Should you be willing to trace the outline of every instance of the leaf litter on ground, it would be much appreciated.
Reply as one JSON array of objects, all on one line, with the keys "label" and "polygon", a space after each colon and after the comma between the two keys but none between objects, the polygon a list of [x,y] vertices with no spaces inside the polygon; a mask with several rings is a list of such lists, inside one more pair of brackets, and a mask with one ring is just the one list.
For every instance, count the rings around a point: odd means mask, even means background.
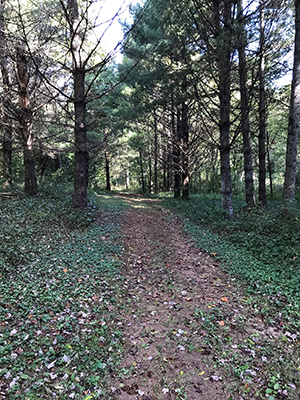
[{"label": "leaf litter on ground", "polygon": [[0,398],[41,399],[84,399],[93,398],[132,399],[133,395],[140,399],[174,398],[183,399],[252,399],[269,398],[296,399],[299,393],[299,348],[297,331],[285,328],[287,322],[282,315],[278,321],[271,314],[272,306],[266,297],[259,307],[259,299],[244,293],[244,288],[221,270],[220,263],[195,246],[195,240],[181,233],[182,223],[178,218],[153,202],[143,202],[135,197],[134,211],[123,211],[123,232],[127,245],[122,257],[124,271],[121,275],[119,256],[123,249],[115,243],[122,243],[118,237],[120,213],[116,206],[110,205],[99,215],[97,206],[91,206],[84,214],[73,209],[64,201],[53,201],[38,199],[8,202],[1,210],[1,220],[0,347],[1,366],[0,381]]},{"label": "leaf litter on ground", "polygon": [[64,398],[82,399],[89,395],[93,398],[99,397],[103,391],[104,378],[114,366],[118,359],[121,351],[121,333],[117,325],[117,319],[110,309],[114,307],[119,295],[120,280],[118,255],[122,249],[116,243],[118,228],[117,210],[113,213],[109,212],[106,218],[97,220],[98,206],[94,205],[84,212],[77,211],[63,201],[48,201],[40,199],[14,201],[5,203],[1,209],[0,248],[1,257],[0,308],[0,398],[41,399]]}]

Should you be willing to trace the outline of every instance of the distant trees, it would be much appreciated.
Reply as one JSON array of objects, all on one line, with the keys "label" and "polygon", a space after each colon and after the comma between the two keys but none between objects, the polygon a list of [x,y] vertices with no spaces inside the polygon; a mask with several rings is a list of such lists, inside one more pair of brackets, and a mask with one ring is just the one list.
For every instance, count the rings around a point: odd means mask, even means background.
[{"label": "distant trees", "polygon": [[[291,39],[292,1],[264,0],[253,2],[238,0],[152,0],[141,6],[132,7],[133,25],[124,27],[128,32],[123,48],[124,60],[118,67],[111,64],[114,51],[107,53],[101,47],[102,33],[98,30],[100,4],[78,0],[57,0],[43,3],[0,0],[1,139],[2,149],[2,176],[4,186],[11,182],[13,149],[22,146],[26,193],[33,196],[37,191],[37,179],[45,170],[43,162],[47,152],[54,158],[65,150],[75,155],[69,159],[74,169],[73,203],[79,207],[86,207],[89,176],[89,160],[92,166],[91,174],[97,174],[98,165],[102,166],[107,191],[118,181],[114,174],[114,168],[120,170],[120,160],[126,159],[125,148],[130,154],[121,175],[126,188],[133,182],[139,182],[143,192],[173,191],[174,196],[187,200],[194,188],[221,189],[223,209],[229,217],[233,216],[232,193],[243,185],[247,205],[254,206],[256,186],[260,205],[266,205],[266,180],[273,181],[275,163],[271,152],[277,145],[275,139],[280,136],[268,122],[276,121],[272,104],[281,101],[271,81],[283,73]],[[298,73],[294,72],[290,112],[290,122],[286,158],[284,199],[293,199],[295,190],[298,131],[297,90]],[[298,1],[295,1],[296,17],[295,62],[294,71],[297,71],[297,41]]]},{"label": "distant trees", "polygon": [[[1,33],[0,44],[2,52],[1,57],[2,92],[3,136],[2,142],[3,156],[3,179],[8,182],[10,169],[11,149],[10,124],[5,121],[12,115],[19,124],[24,152],[25,192],[29,195],[34,195],[37,191],[37,179],[34,158],[34,120],[37,116],[37,111],[46,105],[49,112],[52,106],[52,111],[60,109],[60,120],[64,113],[68,119],[64,121],[69,130],[73,120],[74,134],[74,188],[73,201],[77,207],[87,207],[88,168],[89,150],[87,142],[87,132],[89,128],[87,120],[88,104],[93,101],[98,101],[110,91],[113,86],[111,82],[106,80],[97,94],[93,89],[95,82],[107,68],[116,49],[112,48],[110,54],[101,50],[101,41],[103,34],[98,28],[100,7],[94,2],[83,2],[79,0],[58,0],[54,2],[43,2],[39,4],[29,1],[25,4],[18,0],[13,0],[10,8],[9,22],[5,24],[6,7],[5,0],[1,0],[0,27]],[[53,130],[48,124],[57,124],[57,115],[52,112],[51,118],[44,122],[49,126],[45,129]],[[8,49],[5,30],[7,25],[10,32],[9,40],[12,45]],[[12,97],[19,93],[19,110]],[[62,129],[57,125],[57,140]],[[15,73],[11,72],[11,66],[15,67]],[[13,89],[12,85],[17,85],[17,90]],[[120,9],[112,18],[116,18]]]},{"label": "distant trees", "polygon": [[[148,77],[149,81],[145,84],[145,73],[140,81],[137,74],[127,82],[136,89],[140,86],[163,85],[165,98],[171,109],[169,121],[173,148],[172,166],[175,198],[182,190],[182,198],[186,198],[183,183],[188,181],[186,171],[193,170],[184,159],[184,154],[189,154],[190,160],[195,163],[190,146],[191,141],[195,143],[195,151],[200,157],[214,148],[219,150],[220,159],[220,181],[223,207],[229,216],[233,216],[232,203],[232,164],[229,158],[232,150],[236,153],[238,146],[242,145],[243,174],[245,183],[245,198],[248,205],[254,205],[254,173],[259,183],[259,200],[262,205],[266,205],[266,171],[272,167],[266,165],[269,140],[267,125],[267,106],[269,98],[271,80],[279,76],[283,69],[278,66],[288,50],[289,33],[285,31],[288,27],[287,21],[290,16],[289,4],[270,0],[260,0],[256,9],[241,1],[219,0],[190,0],[183,3],[173,0],[166,4],[158,0],[153,0],[147,6],[147,15],[143,21],[144,26],[132,31],[131,40],[125,48],[126,59],[139,60],[137,70],[142,71],[144,62],[148,62],[148,71],[153,71]],[[182,123],[187,120],[188,143],[189,151],[183,150],[185,145],[182,139]],[[133,43],[142,39],[147,50],[143,53],[134,47]],[[136,19],[141,10],[136,10]]]}]

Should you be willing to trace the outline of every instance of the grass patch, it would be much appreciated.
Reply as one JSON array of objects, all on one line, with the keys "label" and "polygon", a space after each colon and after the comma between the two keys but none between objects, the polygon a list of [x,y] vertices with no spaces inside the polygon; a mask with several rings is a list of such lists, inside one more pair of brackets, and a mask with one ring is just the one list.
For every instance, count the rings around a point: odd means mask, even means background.
[{"label": "grass patch", "polygon": [[117,303],[122,283],[120,275],[118,256],[121,250],[118,232],[118,212],[122,206],[121,203],[112,203],[94,195],[86,211],[75,210],[71,204],[71,198],[67,196],[58,198],[40,198],[6,201],[1,203],[0,226],[0,362],[0,378],[1,392],[13,399],[88,399],[101,397],[106,388],[105,378],[118,362],[122,350],[121,333],[118,327]]}]

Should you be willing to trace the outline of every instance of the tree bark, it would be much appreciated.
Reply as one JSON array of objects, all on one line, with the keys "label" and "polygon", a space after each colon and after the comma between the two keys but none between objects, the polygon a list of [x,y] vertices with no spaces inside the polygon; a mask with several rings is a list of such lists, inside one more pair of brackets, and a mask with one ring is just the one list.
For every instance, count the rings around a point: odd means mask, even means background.
[{"label": "tree bark", "polygon": [[154,113],[154,190],[155,194],[158,194],[159,190],[158,189],[158,135],[157,118],[155,110]]},{"label": "tree bark", "polygon": [[[181,120],[181,131],[182,155],[182,200],[188,200],[189,198],[189,141],[189,137],[188,114],[188,106],[186,98],[183,99],[181,111],[182,115]],[[182,86],[183,92],[184,97],[186,97],[187,91],[187,81],[186,77],[184,77]]]},{"label": "tree bark", "polygon": [[140,150],[139,154],[140,170],[141,177],[142,189],[143,194],[147,193],[146,192],[145,180],[144,176],[143,159],[142,153]]},{"label": "tree bark", "polygon": [[148,152],[149,156],[148,157],[148,169],[149,173],[148,182],[148,190],[151,195],[152,191],[152,157],[153,159],[151,140],[152,140],[151,135],[151,127],[152,126],[148,125],[148,137],[147,135],[148,143]]},{"label": "tree bark", "polygon": [[229,0],[224,0],[224,12],[223,16],[224,20],[224,26],[221,28],[220,17],[220,0],[213,0],[214,8],[214,13],[216,33],[217,58],[218,64],[219,86],[220,118],[219,126],[220,132],[220,146],[221,168],[221,182],[222,204],[223,209],[228,213],[229,218],[233,218],[232,193],[231,171],[230,162],[230,123],[231,89],[230,79],[231,71],[231,35],[230,31],[231,13],[231,8],[232,2]]},{"label": "tree bark", "polygon": [[244,158],[245,189],[245,194],[246,204],[252,207],[255,203],[252,156],[251,151],[250,131],[249,112],[249,100],[247,86],[247,70],[245,50],[246,46],[246,34],[244,26],[243,15],[242,0],[237,0],[237,8],[239,23],[238,43],[237,43],[239,58],[239,67],[240,89],[241,101],[242,123],[243,148]]},{"label": "tree bark", "polygon": [[32,131],[33,115],[30,105],[28,86],[29,82],[28,65],[28,61],[22,46],[18,45],[16,48],[17,62],[17,73],[19,88],[19,96],[20,106],[19,121],[21,130],[22,138],[23,153],[25,176],[25,193],[30,196],[37,194],[37,181],[34,156],[33,151],[33,142],[34,140]]},{"label": "tree bark", "polygon": [[294,200],[295,196],[296,169],[297,165],[297,152],[299,132],[300,110],[300,0],[295,0],[295,44],[292,87],[291,91],[289,119],[286,156],[285,177],[283,193],[283,197],[285,202]]},{"label": "tree bark", "polygon": [[167,137],[167,178],[166,187],[167,191],[170,191],[172,186],[172,173],[171,175],[173,158],[172,151],[172,142],[171,138],[172,134],[169,130],[168,132]]},{"label": "tree bark", "polygon": [[86,138],[87,134],[86,117],[85,77],[85,66],[82,60],[82,33],[80,27],[79,13],[77,0],[68,0],[68,6],[71,43],[70,44],[72,56],[74,91],[75,135],[75,155],[74,178],[74,186],[73,201],[75,205],[81,208],[85,208],[87,205],[88,169],[88,161],[89,157]]},{"label": "tree bark", "polygon": [[180,111],[178,108],[177,113],[177,123],[175,127],[175,114],[173,109],[172,112],[172,126],[174,141],[173,153],[174,173],[174,198],[180,198],[181,190],[181,180],[180,161],[181,157],[180,140],[180,122],[181,124],[180,117]]},{"label": "tree bark", "polygon": [[106,179],[106,191],[111,191],[110,176],[110,159],[108,150],[106,150],[105,153],[105,161]]},{"label": "tree bark", "polygon": [[265,56],[264,52],[265,42],[265,35],[264,28],[265,30],[264,15],[264,0],[260,0],[260,46],[259,69],[259,136],[258,140],[259,144],[259,201],[261,205],[266,206],[266,113],[265,90]]},{"label": "tree bark", "polygon": [[128,168],[126,171],[126,190],[129,190],[130,186],[130,173]]},{"label": "tree bark", "polygon": [[2,149],[3,159],[2,172],[4,181],[3,184],[4,187],[8,187],[12,182],[12,123],[11,119],[7,116],[6,111],[10,104],[10,82],[8,69],[7,54],[7,41],[5,31],[5,23],[4,8],[5,0],[0,0],[0,65],[2,77],[3,89],[2,116],[3,128],[3,132]]}]

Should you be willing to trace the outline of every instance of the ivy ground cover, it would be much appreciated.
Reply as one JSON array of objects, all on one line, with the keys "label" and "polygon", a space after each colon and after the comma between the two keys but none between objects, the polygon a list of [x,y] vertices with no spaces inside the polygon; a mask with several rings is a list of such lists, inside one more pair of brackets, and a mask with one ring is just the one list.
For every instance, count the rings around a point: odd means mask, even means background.
[{"label": "ivy ground cover", "polygon": [[0,219],[0,398],[21,399],[86,399],[97,398],[105,392],[104,379],[118,360],[121,349],[118,323],[113,306],[119,296],[120,278],[117,256],[121,249],[116,244],[118,228],[117,209],[109,209],[102,204],[99,215],[99,203],[90,204],[87,212],[79,212],[72,208],[70,199],[50,199],[36,198],[1,202]]}]

